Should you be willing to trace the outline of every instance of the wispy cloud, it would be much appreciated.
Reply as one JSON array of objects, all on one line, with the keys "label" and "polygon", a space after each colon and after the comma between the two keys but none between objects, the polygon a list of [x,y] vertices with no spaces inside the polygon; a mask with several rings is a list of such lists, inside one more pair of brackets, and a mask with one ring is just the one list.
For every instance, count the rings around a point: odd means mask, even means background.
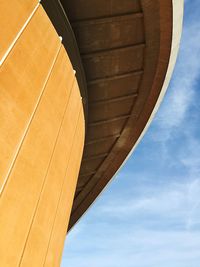
[{"label": "wispy cloud", "polygon": [[[112,197],[108,191],[104,199],[98,201],[93,209],[87,215],[78,226],[78,235],[71,233],[71,246],[66,246],[67,253],[64,254],[63,262],[63,266],[86,267],[90,266],[101,267],[145,267],[149,266],[178,267],[197,267],[200,260],[199,246],[200,248],[200,214],[199,212],[200,180],[194,178],[182,182],[178,180],[170,183],[165,175],[165,184],[145,183],[145,178],[141,180],[141,185],[138,184],[136,189],[133,181],[132,186],[132,191],[129,187],[128,195],[124,194],[119,199],[119,191],[113,192]],[[125,170],[119,175],[126,176]],[[137,189],[140,185],[140,190]]]},{"label": "wispy cloud", "polygon": [[195,9],[193,14],[196,19],[189,21],[185,21],[182,37],[183,42],[180,48],[179,54],[174,73],[172,80],[170,84],[170,88],[167,95],[165,100],[160,110],[156,119],[155,127],[159,133],[154,135],[156,140],[165,142],[170,139],[172,135],[174,130],[176,130],[182,126],[188,118],[188,114],[187,113],[194,102],[196,95],[195,91],[195,87],[199,77],[200,69],[200,48],[199,44],[200,36],[200,29],[199,16]]},{"label": "wispy cloud", "polygon": [[181,159],[180,159],[183,165],[184,164],[186,166],[189,171],[189,172],[192,177],[195,176],[200,178],[200,141],[195,138],[191,135],[189,135],[187,140],[187,144],[185,146],[183,151],[182,152]]},{"label": "wispy cloud", "polygon": [[[195,179],[184,183],[178,182],[180,183],[175,182],[169,183],[167,177],[166,178],[165,186],[161,185],[152,185],[151,189],[148,184],[143,186],[143,192],[141,192],[140,196],[126,196],[122,199],[113,199],[105,205],[99,206],[96,217],[103,217],[115,220],[116,219],[125,223],[131,220],[133,225],[137,225],[140,221],[140,227],[152,227],[155,225],[157,229],[160,222],[163,221],[166,228],[170,227],[174,224],[179,225],[181,229],[191,230],[193,226],[200,228],[200,215],[198,211],[200,204],[199,195],[200,197],[200,179]],[[144,193],[148,191],[148,195]],[[163,227],[163,223],[161,223],[162,229]],[[149,225],[147,218],[149,218]],[[154,225],[151,224],[153,220]]]},{"label": "wispy cloud", "polygon": [[[82,246],[85,246],[89,249],[84,251],[81,256],[79,255],[73,255],[74,257],[64,258],[63,261],[67,266],[86,267],[90,266],[101,267],[119,267],[123,266],[130,267],[145,267],[153,266],[157,267],[161,266],[166,267],[197,267],[197,260],[200,260],[199,250],[200,242],[200,235],[192,232],[176,231],[171,231],[167,232],[161,231],[129,231],[129,233],[121,232],[119,228],[118,231],[111,231],[105,235],[98,235],[93,238],[94,246],[95,251],[91,250],[91,246],[88,245],[89,240],[82,241]],[[81,245],[77,244],[78,248]]]}]

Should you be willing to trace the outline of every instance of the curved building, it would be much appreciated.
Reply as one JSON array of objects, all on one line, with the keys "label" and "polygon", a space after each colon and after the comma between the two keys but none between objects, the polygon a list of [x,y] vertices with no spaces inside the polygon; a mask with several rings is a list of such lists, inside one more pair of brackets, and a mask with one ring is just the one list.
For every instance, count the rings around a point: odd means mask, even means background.
[{"label": "curved building", "polygon": [[0,22],[1,29],[0,62],[0,149],[0,266],[5,267],[51,267],[59,266],[66,233],[80,218],[117,172],[142,137],[156,112],[167,88],[175,63],[180,41],[183,13],[183,0],[177,0],[53,0],[13,0],[0,2],[1,15]]}]

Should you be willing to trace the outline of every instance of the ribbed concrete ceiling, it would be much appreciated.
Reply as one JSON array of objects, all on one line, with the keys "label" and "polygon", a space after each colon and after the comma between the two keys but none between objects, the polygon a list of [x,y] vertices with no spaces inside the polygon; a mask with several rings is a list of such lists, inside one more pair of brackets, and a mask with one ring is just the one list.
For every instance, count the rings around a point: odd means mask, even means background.
[{"label": "ribbed concrete ceiling", "polygon": [[172,0],[102,0],[61,0],[76,37],[86,77],[88,94],[88,111],[87,132],[84,153],[77,186],[69,229],[87,209],[114,175],[121,165],[137,141],[147,122],[155,105],[163,85],[168,65],[172,40],[172,21],[173,15]]}]

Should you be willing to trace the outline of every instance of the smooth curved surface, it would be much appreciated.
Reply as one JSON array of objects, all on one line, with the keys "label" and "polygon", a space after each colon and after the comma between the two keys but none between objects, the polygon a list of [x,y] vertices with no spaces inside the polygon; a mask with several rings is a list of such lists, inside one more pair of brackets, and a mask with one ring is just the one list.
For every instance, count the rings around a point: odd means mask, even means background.
[{"label": "smooth curved surface", "polygon": [[[1,149],[0,158],[0,267],[41,267],[51,267],[60,266],[60,261],[73,201],[83,149],[85,136],[85,121],[82,100],[79,88],[72,65],[64,47],[52,24],[41,5],[39,5],[28,22],[25,22],[24,30],[18,33],[15,44],[5,58],[0,68],[0,145]],[[15,10],[15,2],[7,2],[7,8]],[[21,1],[20,5],[25,6],[25,2]]]}]

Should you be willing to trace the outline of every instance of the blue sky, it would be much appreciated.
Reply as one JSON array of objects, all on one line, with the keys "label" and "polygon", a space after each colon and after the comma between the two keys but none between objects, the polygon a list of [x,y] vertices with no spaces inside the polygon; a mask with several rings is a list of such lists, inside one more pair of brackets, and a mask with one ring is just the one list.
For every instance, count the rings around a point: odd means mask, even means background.
[{"label": "blue sky", "polygon": [[153,122],[142,140],[128,161],[105,191],[92,207],[68,235],[63,255],[62,267],[170,267],[200,267],[200,104],[200,15],[200,0],[186,0],[185,4],[184,25],[180,50],[173,77],[163,102]]}]

